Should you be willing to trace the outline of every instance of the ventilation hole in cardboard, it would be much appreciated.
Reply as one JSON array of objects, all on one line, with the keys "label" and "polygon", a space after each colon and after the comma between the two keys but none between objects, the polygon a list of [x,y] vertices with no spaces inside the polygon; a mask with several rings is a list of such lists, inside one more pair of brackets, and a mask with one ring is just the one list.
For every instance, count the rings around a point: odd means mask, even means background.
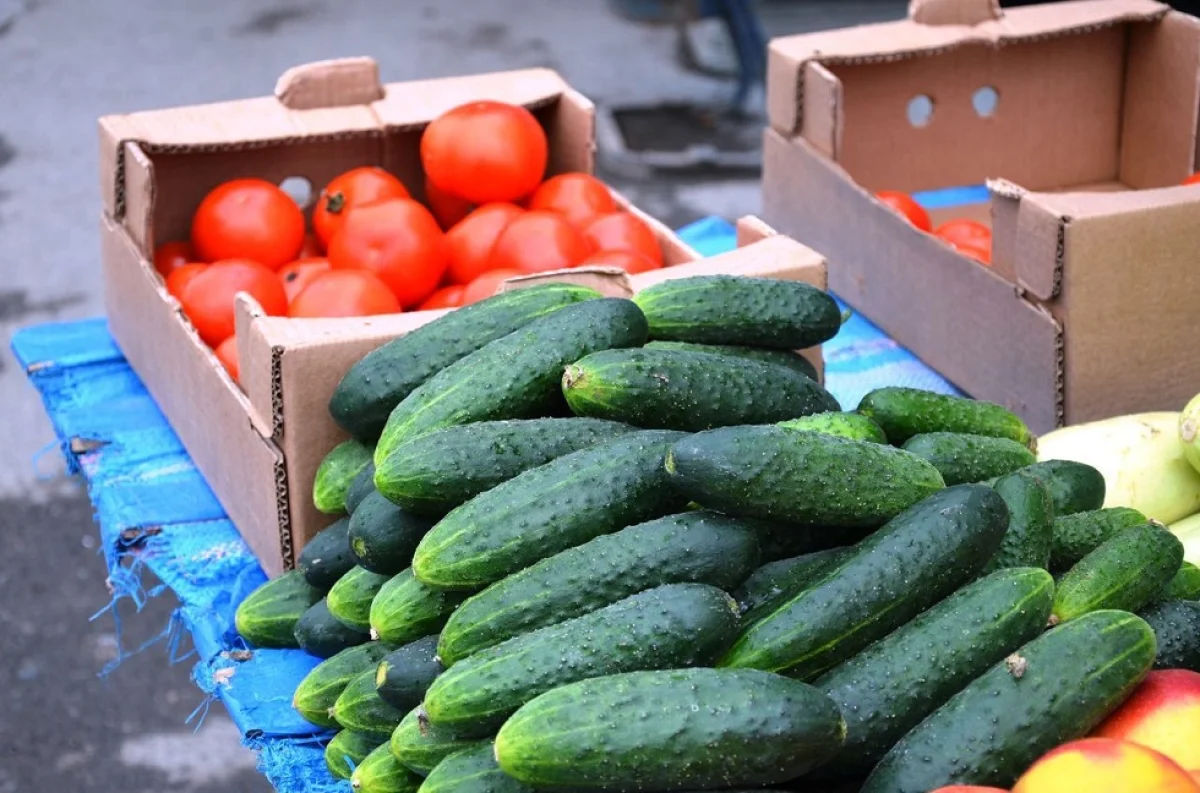
[{"label": "ventilation hole in cardboard", "polygon": [[980,118],[988,118],[995,114],[998,104],[999,99],[998,92],[992,86],[983,86],[975,91],[972,96],[972,104],[975,111]]},{"label": "ventilation hole in cardboard", "polygon": [[919,94],[910,99],[907,105],[907,118],[910,124],[914,127],[923,127],[928,125],[931,121],[934,110],[934,104],[932,98],[927,95]]},{"label": "ventilation hole in cardboard", "polygon": [[284,179],[279,185],[282,190],[295,200],[298,205],[302,208],[307,208],[314,198],[313,193],[313,185],[307,178],[300,176],[295,176]]}]

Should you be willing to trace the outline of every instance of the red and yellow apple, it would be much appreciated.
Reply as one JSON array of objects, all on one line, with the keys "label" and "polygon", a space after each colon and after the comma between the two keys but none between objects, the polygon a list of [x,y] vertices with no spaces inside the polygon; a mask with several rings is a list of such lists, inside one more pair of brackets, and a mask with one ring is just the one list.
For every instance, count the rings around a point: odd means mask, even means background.
[{"label": "red and yellow apple", "polygon": [[1153,750],[1137,744],[1108,738],[1088,738],[1062,745],[1046,754],[1030,767],[1014,786],[1012,793],[1200,793],[1200,784],[1173,760]]},{"label": "red and yellow apple", "polygon": [[1151,672],[1129,699],[1093,732],[1093,736],[1118,739],[1142,745],[1169,757],[1200,781],[1200,673],[1184,670],[1157,670]]}]

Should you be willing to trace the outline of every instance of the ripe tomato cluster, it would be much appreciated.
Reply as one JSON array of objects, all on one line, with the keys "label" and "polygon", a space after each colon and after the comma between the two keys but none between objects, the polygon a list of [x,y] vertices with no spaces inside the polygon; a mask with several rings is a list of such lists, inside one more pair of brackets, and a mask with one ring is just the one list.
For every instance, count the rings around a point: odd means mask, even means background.
[{"label": "ripe tomato cluster", "polygon": [[616,266],[633,274],[662,267],[664,263],[657,237],[646,223],[618,206],[606,184],[585,173],[567,173],[544,179],[550,150],[545,132],[531,112],[521,106],[479,100],[452,109],[430,123],[420,139],[423,204],[399,178],[378,167],[358,167],[336,176],[321,191],[307,221],[304,210],[277,185],[251,177],[221,183],[205,196],[193,216],[189,240],[166,242],[155,251],[154,265],[200,335],[236,379],[238,374],[234,337],[234,299],[240,291],[252,296],[268,315],[298,317],[351,317],[459,307],[491,296],[506,278],[586,265]]},{"label": "ripe tomato cluster", "polygon": [[907,219],[914,227],[941,238],[965,255],[987,265],[991,265],[992,234],[988,227],[976,221],[965,219],[954,219],[941,224],[935,229],[926,210],[909,195],[898,191],[881,191],[875,194],[879,201]]}]

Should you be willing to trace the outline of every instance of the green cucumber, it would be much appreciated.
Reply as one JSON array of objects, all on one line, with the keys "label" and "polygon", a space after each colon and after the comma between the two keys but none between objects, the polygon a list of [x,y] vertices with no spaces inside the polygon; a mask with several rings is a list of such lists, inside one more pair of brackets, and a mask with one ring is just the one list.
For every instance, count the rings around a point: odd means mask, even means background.
[{"label": "green cucumber", "polygon": [[355,733],[344,729],[337,733],[330,741],[324,750],[324,757],[328,770],[338,779],[347,780],[351,779],[353,770],[364,762],[370,754],[382,744],[377,737]]},{"label": "green cucumber", "polygon": [[371,605],[376,595],[390,577],[371,572],[360,566],[356,566],[346,573],[328,592],[326,599],[330,614],[349,628],[368,633],[371,627],[369,617]]},{"label": "green cucumber", "polygon": [[447,314],[379,347],[365,356],[348,371],[336,388],[328,408],[335,421],[354,436],[369,440],[379,437],[393,409],[418,386],[453,363],[493,341],[509,334],[537,319],[572,304],[600,297],[599,293],[589,288],[567,284],[548,284],[503,293]]},{"label": "green cucumber", "polygon": [[798,432],[774,426],[725,427],[697,434],[673,444],[665,465],[672,481],[683,495],[709,508],[730,514],[791,522],[850,527],[876,527],[943,487],[942,477],[930,463],[901,449],[816,433]]},{"label": "green cucumber", "polygon": [[644,344],[644,349],[659,350],[677,350],[712,353],[783,365],[814,380],[818,380],[819,376],[816,367],[804,356],[792,350],[730,345],[702,344],[686,342],[655,340]]},{"label": "green cucumber", "polygon": [[930,432],[913,436],[904,443],[902,448],[927,460],[938,469],[947,485],[974,483],[1005,475],[1032,464],[1037,460],[1034,453],[1018,442],[1003,438],[948,432]]},{"label": "green cucumber", "polygon": [[389,456],[375,478],[379,492],[396,504],[414,513],[439,517],[472,498],[526,471],[562,456],[631,431],[632,427],[614,422],[579,418],[547,418],[509,421],[488,421],[444,428],[419,437],[396,448]]},{"label": "green cucumber", "polygon": [[745,625],[751,625],[789,600],[809,585],[816,582],[829,569],[845,559],[852,552],[852,548],[834,548],[768,563],[753,573],[733,595],[738,604]]},{"label": "green cucumber", "polygon": [[936,432],[953,432],[1010,439],[1031,449],[1036,449],[1036,437],[1017,415],[997,404],[906,387],[885,387],[871,391],[863,397],[856,411],[871,418],[880,425],[891,442],[895,444],[903,444],[915,435]]},{"label": "green cucumber", "polygon": [[1127,529],[1103,543],[1068,571],[1059,584],[1054,602],[1053,617],[1057,622],[1066,622],[1093,611],[1108,609],[1135,611],[1152,601],[1181,568],[1184,552],[1182,542],[1167,529],[1157,524],[1148,523],[1142,526]]},{"label": "green cucumber", "polygon": [[574,304],[541,318],[465,356],[428,379],[400,402],[388,419],[376,449],[377,480],[392,452],[405,442],[436,429],[486,420],[536,418],[551,414],[563,403],[559,384],[564,366],[594,351],[618,347],[637,347],[646,341],[646,320],[639,308],[628,299],[604,298]]},{"label": "green cucumber", "polygon": [[356,677],[369,670],[373,670],[387,652],[387,648],[379,642],[371,642],[346,649],[319,664],[306,675],[294,691],[293,708],[308,721],[322,727],[337,728],[338,724],[331,714],[337,699],[349,683]]},{"label": "green cucumber", "polygon": [[451,592],[427,586],[414,576],[412,569],[406,569],[384,584],[370,606],[369,619],[372,634],[386,642],[397,645],[406,644],[439,631],[452,613],[469,593]]},{"label": "green cucumber", "polygon": [[740,518],[754,529],[758,536],[760,548],[760,562],[766,563],[784,560],[820,551],[852,545],[865,537],[878,527],[874,526],[853,528],[841,527],[831,527],[809,524],[792,524],[749,518]]},{"label": "green cucumber", "polygon": [[437,656],[438,635],[434,634],[407,644],[393,651],[382,660],[376,670],[375,685],[379,696],[386,702],[403,711],[411,710],[420,704],[430,684],[445,668]]},{"label": "green cucumber", "polygon": [[578,680],[636,670],[674,668],[711,664],[732,642],[740,628],[736,605],[725,592],[705,584],[670,584],[642,592],[585,615],[521,635],[461,660],[432,682],[423,702],[426,715],[433,724],[464,734],[484,735],[500,726],[521,705],[545,691]]},{"label": "green cucumber", "polygon": [[1035,639],[970,683],[893,746],[867,779],[861,793],[925,793],[953,783],[1008,788],[1041,755],[1060,744],[1085,736],[1128,697],[1152,666],[1156,643],[1149,625],[1135,615],[1120,611],[1099,611],[1053,629]]},{"label": "green cucumber", "polygon": [[318,532],[305,543],[298,557],[297,566],[308,583],[322,591],[326,591],[355,566],[355,560],[350,548],[348,536],[349,528],[349,518],[341,518]]},{"label": "green cucumber", "polygon": [[813,379],[774,364],[702,352],[666,350],[609,350],[593,353],[567,366],[562,378],[562,390],[569,406],[577,415],[620,421],[643,427],[696,431],[739,424],[764,424],[840,409],[835,399]]},{"label": "green cucumber", "polygon": [[296,626],[310,607],[322,599],[322,591],[310,585],[300,571],[290,571],[261,585],[249,594],[238,606],[235,613],[235,626],[239,634],[251,644],[257,647],[295,648],[300,646],[295,635]]},{"label": "green cucumber", "polygon": [[449,589],[479,589],[551,555],[628,525],[676,511],[686,503],[669,486],[663,462],[670,444],[683,436],[680,432],[644,431],[628,434],[564,456],[526,472],[482,494],[452,511],[425,536],[414,555],[413,569],[418,579],[432,587]]},{"label": "green cucumber", "polygon": [[405,714],[404,710],[396,708],[379,697],[375,687],[376,670],[371,668],[352,679],[336,700],[332,712],[333,717],[342,728],[361,734],[374,736],[386,742]]},{"label": "green cucumber", "polygon": [[841,327],[841,312],[833,298],[816,287],[797,281],[722,275],[688,277],[661,282],[638,292],[633,299],[647,316],[651,338],[696,343],[740,345],[795,350],[813,346],[833,338]]},{"label": "green cucumber", "polygon": [[1200,602],[1188,600],[1169,600],[1152,605],[1139,613],[1151,627],[1157,639],[1157,654],[1154,666],[1160,669],[1184,669],[1200,673]]},{"label": "green cucumber", "polygon": [[998,549],[1007,527],[1007,508],[997,492],[983,485],[959,485],[940,491],[907,510],[855,547],[854,552],[805,590],[747,629],[718,665],[784,671],[798,679],[811,680],[912,619],[974,577]]},{"label": "green cucumber", "polygon": [[884,444],[888,444],[888,439],[880,426],[871,419],[861,414],[852,412],[825,412],[781,422],[779,426],[786,429],[819,432],[849,439]]},{"label": "green cucumber", "polygon": [[355,476],[346,492],[345,499],[345,509],[348,514],[353,515],[359,505],[367,496],[375,491],[374,479],[375,469],[373,460]]},{"label": "green cucumber", "polygon": [[410,566],[413,554],[420,540],[433,525],[431,520],[413,514],[395,505],[380,493],[373,491],[362,502],[350,518],[348,540],[351,551],[361,567],[378,574],[393,575]]},{"label": "green cucumber", "polygon": [[296,624],[294,634],[299,647],[312,655],[322,658],[328,658],[347,648],[363,644],[369,640],[368,632],[349,628],[330,614],[326,599],[322,599],[308,609]]},{"label": "green cucumber", "polygon": [[997,493],[1004,499],[1009,512],[1009,524],[1000,549],[984,569],[986,573],[1008,567],[1030,567],[1049,568],[1054,532],[1054,520],[1053,501],[1048,488],[1041,480],[1021,470],[999,478],[993,486]]},{"label": "green cucumber", "polygon": [[842,750],[826,770],[831,773],[866,774],[906,733],[982,673],[1044,631],[1054,597],[1054,581],[1045,569],[1025,567],[1000,570],[970,584],[818,679],[814,685],[832,697],[847,721],[847,739]]},{"label": "green cucumber", "polygon": [[464,602],[444,626],[437,651],[442,662],[449,666],[479,651],[520,634],[577,617],[637,593],[661,584],[695,582],[708,584],[729,591],[742,582],[756,566],[759,556],[757,536],[744,522],[706,511],[694,511],[653,520],[602,536],[542,560],[499,581]]},{"label": "green cucumber", "polygon": [[1103,506],[1106,496],[1106,483],[1100,471],[1087,464],[1064,460],[1050,460],[1039,462],[1023,470],[1041,479],[1051,492],[1056,517],[1099,509]]},{"label": "green cucumber", "polygon": [[350,778],[352,790],[358,793],[415,793],[420,789],[423,778],[401,764],[392,755],[388,746],[384,744],[377,747],[355,768]]},{"label": "green cucumber", "polygon": [[424,793],[533,793],[533,789],[521,783],[504,773],[496,762],[494,747],[491,741],[485,741],[471,748],[459,751],[447,757],[430,772],[421,789]]},{"label": "green cucumber", "polygon": [[341,514],[346,512],[346,496],[352,482],[371,462],[373,449],[355,440],[348,440],[337,445],[323,458],[316,472],[313,487],[313,503],[319,511],[328,514]]},{"label": "green cucumber", "polygon": [[1127,507],[1111,507],[1074,513],[1056,518],[1053,527],[1053,541],[1051,555],[1051,570],[1066,571],[1106,541],[1127,529],[1146,524],[1149,519],[1138,510]]},{"label": "green cucumber", "polygon": [[419,707],[408,713],[394,731],[390,740],[390,750],[393,756],[406,767],[421,775],[428,775],[446,757],[460,751],[482,745],[491,746],[491,739],[464,738],[449,730],[430,724]]},{"label": "green cucumber", "polygon": [[1200,568],[1190,562],[1184,561],[1179,570],[1175,575],[1156,596],[1155,600],[1200,600]]},{"label": "green cucumber", "polygon": [[833,700],[810,685],[756,670],[686,669],[636,672],[582,681],[555,689],[526,704],[503,726],[495,740],[495,756],[503,771],[533,787],[576,788],[612,790],[671,790],[692,787],[708,789],[775,784],[795,778],[831,759],[842,745],[846,726]]}]

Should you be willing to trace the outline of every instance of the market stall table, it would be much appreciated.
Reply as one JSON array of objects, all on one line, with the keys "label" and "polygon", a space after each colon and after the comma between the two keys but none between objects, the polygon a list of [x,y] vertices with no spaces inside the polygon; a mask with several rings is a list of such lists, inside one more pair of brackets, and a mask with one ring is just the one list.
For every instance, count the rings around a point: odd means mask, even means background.
[{"label": "market stall table", "polygon": [[[84,475],[95,508],[114,601],[124,597],[140,600],[159,593],[142,588],[142,570],[148,568],[177,596],[180,606],[163,636],[173,644],[185,628],[190,633],[198,659],[192,676],[207,698],[221,700],[249,746],[259,752],[260,769],[280,793],[324,793],[349,790],[349,783],[335,780],[325,768],[322,748],[330,733],[318,733],[290,707],[295,686],[320,660],[298,650],[248,650],[234,630],[234,609],[243,597],[264,581],[266,576],[133,370],[129,367],[101,319],[33,326],[15,335],[12,348],[45,403],[70,471]],[[853,315],[836,338],[824,345],[827,387],[845,408],[853,408],[867,391],[885,385],[904,385],[953,394],[955,389],[864,319]],[[724,220],[710,217],[683,228],[679,236],[706,256],[734,248],[734,228]]]}]

